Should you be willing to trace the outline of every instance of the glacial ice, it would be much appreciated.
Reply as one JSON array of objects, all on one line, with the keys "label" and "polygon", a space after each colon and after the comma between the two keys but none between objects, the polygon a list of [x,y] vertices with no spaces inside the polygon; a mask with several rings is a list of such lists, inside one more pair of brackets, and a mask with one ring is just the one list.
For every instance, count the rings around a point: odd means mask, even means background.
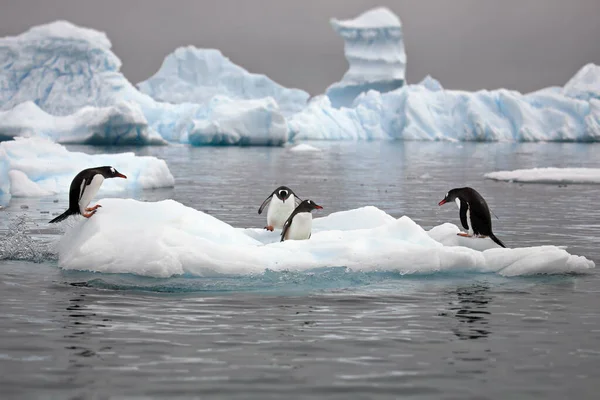
[{"label": "glacial ice", "polygon": [[[171,200],[156,202],[141,202],[130,199],[101,199],[102,209],[92,218],[79,221],[67,231],[57,244],[60,268],[76,270],[88,270],[107,273],[127,273],[155,277],[167,277],[183,274],[201,276],[258,274],[267,271],[304,271],[324,267],[340,266],[359,271],[388,271],[406,274],[427,274],[452,271],[494,273],[509,276],[549,273],[585,272],[595,267],[594,262],[554,246],[507,249],[498,248],[490,239],[457,238],[458,227],[445,223],[427,232],[406,216],[396,219],[373,207],[352,210],[315,219],[315,228],[311,240],[278,242],[278,232],[235,228],[209,215]],[[133,248],[137,251],[122,251]]]},{"label": "glacial ice", "polygon": [[345,45],[344,51],[349,67],[342,80],[331,85],[327,89],[326,94],[335,108],[351,106],[354,99],[361,93],[373,90],[383,93],[397,89],[405,83],[406,55],[404,47],[401,22],[397,16],[387,8],[380,7],[365,12],[354,19],[346,20],[331,19],[331,24],[335,31],[344,39]]},{"label": "glacial ice", "polygon": [[148,189],[174,186],[174,180],[165,161],[149,156],[137,156],[133,153],[105,154],[92,155],[76,152],[69,152],[64,146],[55,143],[45,138],[16,138],[16,140],[0,142],[0,194],[9,194],[16,197],[35,197],[68,192],[72,180],[77,173],[84,169],[97,166],[110,165],[126,175],[128,179],[107,179],[103,184],[99,193],[107,193],[127,190]]},{"label": "glacial ice", "polygon": [[[111,44],[104,33],[76,26],[66,21],[57,21],[52,23],[35,27],[19,36],[0,38],[0,111],[11,117],[8,125],[0,124],[0,138],[5,139],[19,135],[48,137],[61,142],[103,144],[155,143],[159,141],[157,133],[168,141],[187,143],[192,132],[197,139],[194,144],[206,143],[229,144],[279,143],[283,135],[278,126],[282,114],[277,103],[268,97],[253,101],[262,102],[262,106],[248,107],[248,100],[240,99],[228,100],[229,110],[224,110],[223,101],[217,100],[202,104],[190,103],[174,104],[159,102],[139,91],[120,72],[121,61],[111,50]],[[228,121],[217,129],[209,116],[228,114]],[[30,121],[23,117],[23,110],[27,110],[41,121]],[[211,141],[205,138],[212,128],[216,136]],[[246,132],[251,132],[251,140],[244,140]],[[67,134],[68,127],[73,127],[73,131]],[[240,136],[239,140],[228,140]],[[286,93],[282,87],[281,96]],[[234,115],[239,108],[240,115]]]},{"label": "glacial ice", "polygon": [[148,126],[147,122],[139,106],[135,103],[125,102],[106,107],[97,107],[86,106],[80,109],[73,114],[64,116],[53,116],[40,109],[35,103],[28,101],[20,104],[7,111],[0,111],[0,140],[7,140],[17,137],[43,137],[59,143],[68,144],[123,145],[167,144],[167,143],[158,133]]},{"label": "glacial ice", "polygon": [[178,48],[165,58],[159,71],[154,76],[136,85],[140,91],[159,101],[173,103],[193,103],[204,104],[209,102],[214,96],[225,96],[232,99],[249,100],[271,97],[278,104],[282,112],[286,115],[290,115],[301,110],[305,105],[309,97],[308,93],[302,90],[285,88],[264,75],[250,73],[243,68],[233,63],[218,50],[214,49],[199,49],[192,46]]},{"label": "glacial ice", "polygon": [[485,178],[495,180],[502,181],[528,183],[578,184],[600,184],[600,168],[557,168],[549,167],[545,168],[522,169],[510,171],[498,171],[485,174]]},{"label": "glacial ice", "polygon": [[[370,91],[359,96],[349,108],[335,109],[325,96],[314,98],[303,111],[292,116],[289,122],[292,140],[304,140],[325,139],[329,140],[352,139],[365,139],[481,141],[600,141],[600,100],[590,95],[589,101],[567,96],[563,91],[552,88],[527,94],[502,89],[491,91],[484,90],[476,92],[444,90],[438,82],[429,77],[419,84],[406,86],[387,93]],[[600,75],[600,68],[583,67]],[[595,89],[594,96],[600,96],[599,85]],[[585,76],[588,82],[590,78],[588,72]]]}]

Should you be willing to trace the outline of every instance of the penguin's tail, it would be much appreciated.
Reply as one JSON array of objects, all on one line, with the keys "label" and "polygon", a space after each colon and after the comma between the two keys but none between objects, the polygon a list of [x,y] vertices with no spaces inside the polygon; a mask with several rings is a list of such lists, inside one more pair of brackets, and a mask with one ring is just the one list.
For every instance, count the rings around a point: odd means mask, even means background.
[{"label": "penguin's tail", "polygon": [[506,248],[506,246],[492,233],[490,233],[489,236],[492,240],[500,246],[504,248]]},{"label": "penguin's tail", "polygon": [[73,215],[77,214],[77,212],[69,209],[62,214],[48,222],[51,223],[55,223],[60,222],[64,220],[70,216]]}]

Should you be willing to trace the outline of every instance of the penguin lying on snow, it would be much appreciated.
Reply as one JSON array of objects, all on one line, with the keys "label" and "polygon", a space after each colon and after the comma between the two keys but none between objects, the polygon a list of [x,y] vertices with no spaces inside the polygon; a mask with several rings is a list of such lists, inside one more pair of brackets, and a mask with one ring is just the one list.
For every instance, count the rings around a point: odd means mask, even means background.
[{"label": "penguin lying on snow", "polygon": [[80,214],[87,218],[89,218],[96,213],[97,208],[101,207],[99,204],[87,209],[87,207],[98,191],[105,178],[122,178],[126,179],[126,176],[120,173],[114,168],[110,166],[99,167],[86,169],[78,173],[71,182],[69,194],[69,208],[62,214],[50,221],[49,223],[54,223],[62,221],[72,215]]},{"label": "penguin lying on snow", "polygon": [[478,237],[484,237],[488,236],[496,243],[502,247],[507,247],[492,233],[492,225],[490,213],[487,203],[477,191],[469,187],[456,188],[449,191],[444,198],[439,202],[439,206],[449,202],[455,201],[459,208],[460,219],[463,227],[468,230],[468,234],[464,233],[457,233],[461,236],[470,237],[474,235]]},{"label": "penguin lying on snow", "polygon": [[299,204],[286,221],[283,226],[281,241],[290,240],[305,240],[311,238],[312,220],[312,216],[311,211],[317,209],[324,209],[311,200],[304,200]]},{"label": "penguin lying on snow", "polygon": [[267,216],[267,226],[264,228],[272,232],[275,228],[281,229],[290,215],[302,200],[298,198],[292,190],[285,186],[280,186],[271,193],[264,201],[261,205],[257,214],[261,214],[265,206],[269,205]]}]

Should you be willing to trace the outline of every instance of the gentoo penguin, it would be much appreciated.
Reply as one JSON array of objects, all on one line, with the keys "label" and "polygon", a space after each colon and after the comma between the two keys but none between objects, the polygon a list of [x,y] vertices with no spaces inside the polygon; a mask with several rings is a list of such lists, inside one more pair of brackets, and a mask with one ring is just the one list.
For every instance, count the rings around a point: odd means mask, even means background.
[{"label": "gentoo penguin", "polygon": [[484,237],[488,236],[496,243],[502,247],[507,247],[492,233],[492,225],[490,213],[487,203],[477,191],[469,187],[456,188],[449,191],[444,198],[439,202],[439,206],[449,202],[455,201],[458,206],[462,226],[468,230],[468,234],[464,233],[457,233],[461,236],[470,237],[474,235],[478,237]]},{"label": "gentoo penguin", "polygon": [[83,170],[76,175],[70,185],[69,198],[69,208],[62,214],[50,221],[50,223],[55,223],[63,220],[72,215],[80,214],[87,218],[95,214],[97,208],[101,207],[99,204],[87,209],[87,207],[98,191],[105,178],[122,178],[126,179],[126,176],[120,173],[114,168],[110,166],[104,166],[102,167],[91,168]]},{"label": "gentoo penguin", "polygon": [[264,228],[272,232],[276,228],[281,229],[289,216],[300,203],[302,200],[298,198],[292,190],[285,186],[280,186],[271,193],[264,201],[261,205],[257,214],[261,214],[265,206],[269,205],[267,216],[267,226]]},{"label": "gentoo penguin", "polygon": [[284,224],[281,237],[281,241],[290,240],[305,240],[311,238],[312,218],[311,210],[320,209],[324,208],[315,203],[311,200],[303,200],[295,209]]}]

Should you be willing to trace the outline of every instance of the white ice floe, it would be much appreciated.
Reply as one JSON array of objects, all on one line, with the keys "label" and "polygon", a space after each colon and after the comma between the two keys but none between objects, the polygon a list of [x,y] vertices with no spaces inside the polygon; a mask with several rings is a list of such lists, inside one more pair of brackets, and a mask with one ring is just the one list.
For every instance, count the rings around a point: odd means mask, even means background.
[{"label": "white ice floe", "polygon": [[280,232],[264,232],[259,229],[238,229],[202,212],[187,207],[172,200],[153,203],[136,201],[131,199],[103,199],[98,201],[103,206],[93,218],[78,221],[58,242],[59,264],[64,269],[88,270],[107,273],[129,273],[146,276],[165,277],[181,274],[201,276],[228,275],[243,275],[285,270],[303,271],[323,267],[341,266],[362,271],[391,271],[406,274],[428,274],[437,272],[462,271],[493,273],[510,276],[545,273],[585,272],[595,266],[593,262],[554,246],[507,249],[498,248],[490,239],[457,238],[458,227],[451,224],[444,224],[428,232],[407,217],[396,219],[373,207],[347,211],[316,219],[311,240],[281,242],[277,240]]},{"label": "white ice floe", "polygon": [[319,148],[308,144],[302,143],[304,144],[299,144],[289,148],[289,151],[294,152],[319,152],[322,150]]},{"label": "white ice floe", "polygon": [[275,100],[284,114],[291,114],[301,110],[305,105],[309,97],[308,93],[302,90],[285,88],[264,75],[251,73],[232,62],[217,49],[199,49],[192,46],[178,48],[165,58],[159,71],[153,76],[137,85],[140,91],[159,101],[174,103],[207,103],[215,96],[226,96],[233,99],[246,100],[260,99],[269,97]]},{"label": "white ice floe", "polygon": [[402,26],[399,18],[387,8],[380,7],[368,11],[353,19],[345,20],[331,19],[331,24],[336,32],[344,39],[345,45],[344,51],[349,67],[342,80],[329,86],[326,93],[334,107],[351,106],[354,99],[360,94],[369,90],[376,90],[380,92],[385,92],[399,88],[404,84],[406,64],[406,54],[403,41]]},{"label": "white ice floe", "polygon": [[92,155],[76,152],[69,152],[65,147],[42,138],[17,139],[0,143],[0,194],[9,194],[16,197],[34,197],[62,193],[68,193],[71,182],[75,175],[83,169],[100,166],[109,165],[126,175],[128,179],[106,179],[99,192],[104,193],[127,190],[160,188],[174,186],[174,180],[165,161],[149,156],[137,156],[133,153],[109,154],[100,154]]},{"label": "white ice floe", "polygon": [[498,171],[485,174],[484,177],[493,180],[514,182],[533,183],[551,183],[574,184],[582,184],[586,183],[593,184],[600,184],[600,168],[544,168],[522,169],[510,171]]}]

